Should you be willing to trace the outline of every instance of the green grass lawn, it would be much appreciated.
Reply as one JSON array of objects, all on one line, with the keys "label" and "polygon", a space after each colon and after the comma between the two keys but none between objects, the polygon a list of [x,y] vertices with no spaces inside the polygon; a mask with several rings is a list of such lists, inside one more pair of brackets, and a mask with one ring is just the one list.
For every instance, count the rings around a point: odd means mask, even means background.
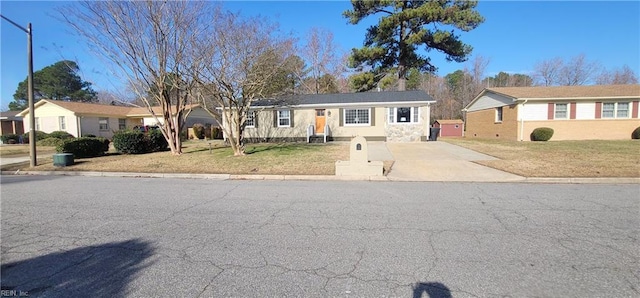
[{"label": "green grass lawn", "polygon": [[454,139],[442,139],[444,141],[464,147],[499,158],[501,160],[489,161],[482,161],[478,163],[509,172],[529,177],[640,177],[640,140],[592,140],[570,141],[522,142],[488,139],[478,139],[456,138]]},{"label": "green grass lawn", "polygon": [[183,146],[183,155],[175,156],[168,152],[160,152],[136,155],[124,155],[112,152],[106,156],[94,158],[76,159],[76,164],[68,167],[60,168],[53,167],[52,161],[47,160],[42,162],[34,168],[30,168],[26,165],[16,165],[4,167],[3,170],[33,170],[50,171],[54,170],[77,171],[134,172],[165,173],[195,173],[258,174],[271,175],[275,174],[298,175],[304,174],[313,175],[333,175],[335,171],[335,161],[340,160],[348,160],[349,156],[348,144],[344,143],[310,144],[303,143],[261,144],[247,144],[245,156],[234,156],[231,148],[215,141],[210,151],[208,142],[198,141],[186,141]]}]

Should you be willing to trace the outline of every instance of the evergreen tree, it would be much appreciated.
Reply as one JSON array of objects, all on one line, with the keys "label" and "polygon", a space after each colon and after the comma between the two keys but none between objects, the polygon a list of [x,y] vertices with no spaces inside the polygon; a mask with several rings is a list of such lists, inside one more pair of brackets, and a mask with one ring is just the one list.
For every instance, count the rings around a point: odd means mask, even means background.
[{"label": "evergreen tree", "polygon": [[[62,60],[33,73],[34,94],[34,100],[46,99],[63,100],[86,102],[92,102],[97,101],[97,94],[91,87],[91,83],[82,80],[78,73],[79,67],[74,61]],[[19,83],[14,95],[14,101],[9,103],[9,110],[25,110],[28,106],[28,83],[26,79]]]},{"label": "evergreen tree", "polygon": [[398,83],[398,90],[406,90],[405,80],[409,69],[414,67],[423,72],[433,72],[437,69],[430,61],[429,57],[417,53],[419,47],[424,46],[427,51],[436,50],[445,54],[448,61],[464,62],[471,52],[472,47],[462,42],[452,29],[456,28],[463,31],[470,31],[476,27],[485,20],[475,9],[478,1],[401,1],[385,0],[363,1],[352,0],[353,10],[344,11],[343,15],[348,18],[351,24],[357,24],[368,16],[382,14],[377,25],[372,26],[368,29],[363,47],[359,49],[353,49],[349,61],[349,66],[360,70],[367,69],[368,71],[352,77],[352,87],[359,92],[369,90],[393,68],[397,67]]}]

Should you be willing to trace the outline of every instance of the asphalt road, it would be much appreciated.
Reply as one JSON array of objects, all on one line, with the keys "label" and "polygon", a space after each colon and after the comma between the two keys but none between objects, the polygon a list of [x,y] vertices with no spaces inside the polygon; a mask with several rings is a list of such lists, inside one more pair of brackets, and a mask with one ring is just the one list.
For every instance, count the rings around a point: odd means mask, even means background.
[{"label": "asphalt road", "polygon": [[638,185],[594,185],[458,183],[261,181],[225,181],[178,179],[40,176],[1,176],[1,223],[2,295],[28,293],[32,297],[48,296],[85,297],[284,297],[474,297],[512,296],[571,297],[640,297],[640,201]]}]

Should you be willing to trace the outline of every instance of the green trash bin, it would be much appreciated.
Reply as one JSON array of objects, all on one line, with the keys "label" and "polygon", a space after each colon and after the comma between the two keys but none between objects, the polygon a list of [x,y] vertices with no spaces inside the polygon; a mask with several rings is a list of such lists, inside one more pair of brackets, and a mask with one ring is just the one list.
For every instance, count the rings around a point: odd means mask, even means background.
[{"label": "green trash bin", "polygon": [[59,153],[53,155],[53,165],[57,167],[64,167],[69,166],[74,164],[74,157],[72,153]]}]

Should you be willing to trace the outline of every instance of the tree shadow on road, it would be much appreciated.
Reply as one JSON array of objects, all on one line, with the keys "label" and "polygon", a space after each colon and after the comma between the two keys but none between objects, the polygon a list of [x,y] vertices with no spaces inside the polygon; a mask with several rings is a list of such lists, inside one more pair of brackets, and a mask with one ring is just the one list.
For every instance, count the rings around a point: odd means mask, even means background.
[{"label": "tree shadow on road", "polygon": [[137,239],[127,240],[128,241],[106,243],[99,245],[82,247],[67,251],[52,253],[25,260],[5,264],[1,265],[1,290],[19,292],[32,296],[79,297],[122,297],[127,296],[128,284],[135,279],[139,272],[153,263],[147,259],[154,255],[155,248],[148,242]]},{"label": "tree shadow on road", "polygon": [[450,291],[448,287],[441,283],[437,282],[430,282],[426,283],[416,283],[413,288],[413,298],[419,298],[423,297],[423,293],[426,293],[428,295],[424,298],[451,298],[452,296]]}]

